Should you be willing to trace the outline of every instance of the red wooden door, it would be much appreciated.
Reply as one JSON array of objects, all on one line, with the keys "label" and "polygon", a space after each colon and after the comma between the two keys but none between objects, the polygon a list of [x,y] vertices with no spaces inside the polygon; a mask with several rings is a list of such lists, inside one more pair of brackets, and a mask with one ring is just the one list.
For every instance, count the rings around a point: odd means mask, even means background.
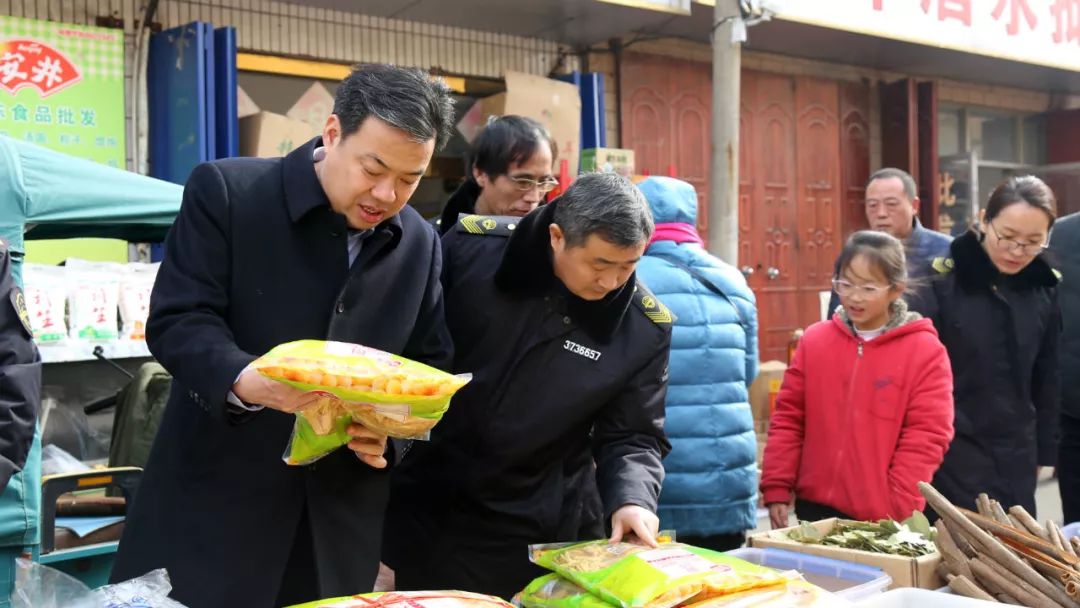
[{"label": "red wooden door", "polygon": [[882,143],[882,166],[898,168],[917,176],[919,166],[918,157],[918,100],[915,82],[909,78],[892,83],[882,84],[880,88]]},{"label": "red wooden door", "polygon": [[821,319],[820,292],[829,290],[842,233],[840,224],[842,192],[840,160],[839,85],[834,81],[799,77],[796,81],[796,101],[797,123],[796,132],[797,180],[799,185],[798,208],[799,239],[798,244],[798,297],[800,325],[805,326]]},{"label": "red wooden door", "polygon": [[917,84],[918,167],[915,176],[919,189],[920,206],[919,214],[922,224],[928,228],[936,230],[938,226],[938,211],[941,194],[940,187],[938,131],[937,127],[938,113],[937,95],[938,87],[936,82],[930,81]]},{"label": "red wooden door", "polygon": [[864,206],[865,186],[870,174],[870,161],[869,144],[870,140],[869,117],[870,91],[866,83],[857,83],[845,82],[840,84],[840,93],[841,131],[840,135],[841,165],[841,175],[844,201],[841,219],[844,235],[869,227]]},{"label": "red wooden door", "polygon": [[762,360],[785,360],[787,345],[792,332],[800,323],[799,304],[798,231],[795,98],[794,82],[790,77],[744,71],[742,78],[742,108],[740,142],[740,266],[751,272],[748,279],[758,298],[760,352]]},{"label": "red wooden door", "polygon": [[672,174],[694,185],[698,196],[698,229],[704,238],[707,233],[707,214],[709,186],[711,117],[711,64],[645,54],[627,53],[622,61],[622,145],[635,151],[636,172],[640,174],[663,175]]},{"label": "red wooden door", "polygon": [[[758,299],[761,359],[785,359],[792,330],[807,326],[820,318],[819,291],[827,289],[845,226],[843,207],[851,211],[858,200],[861,215],[862,188],[869,170],[868,90],[865,85],[849,84],[843,95],[838,82],[743,71],[740,108],[739,266],[749,273],[748,280]],[[706,233],[710,156],[710,67],[706,64],[627,52],[622,61],[622,145],[635,151],[638,173],[665,174],[673,166],[676,175],[696,186],[699,202],[699,232]]]}]

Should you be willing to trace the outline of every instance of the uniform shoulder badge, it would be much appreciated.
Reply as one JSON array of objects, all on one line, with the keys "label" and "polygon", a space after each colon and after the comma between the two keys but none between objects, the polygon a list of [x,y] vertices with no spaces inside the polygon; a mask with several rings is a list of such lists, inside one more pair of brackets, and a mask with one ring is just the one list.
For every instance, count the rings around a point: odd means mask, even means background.
[{"label": "uniform shoulder badge", "polygon": [[932,262],[931,266],[938,274],[947,274],[953,270],[955,266],[954,260],[952,258],[944,257],[936,257]]},{"label": "uniform shoulder badge", "polygon": [[1063,280],[1063,275],[1059,270],[1052,268],[1051,269],[1052,272],[1059,282]]},{"label": "uniform shoulder badge", "polygon": [[459,216],[456,231],[474,235],[498,236],[509,237],[517,227],[517,218],[499,217],[470,214]]},{"label": "uniform shoulder badge", "polygon": [[11,303],[23,327],[27,333],[28,337],[32,337],[33,333],[29,315],[26,305],[24,293],[21,288],[16,286],[11,289],[10,296]]},{"label": "uniform shoulder badge", "polygon": [[634,287],[635,291],[633,298],[634,302],[641,308],[647,318],[658,325],[670,325],[674,323],[675,319],[674,315],[658,298],[642,285],[640,283]]}]

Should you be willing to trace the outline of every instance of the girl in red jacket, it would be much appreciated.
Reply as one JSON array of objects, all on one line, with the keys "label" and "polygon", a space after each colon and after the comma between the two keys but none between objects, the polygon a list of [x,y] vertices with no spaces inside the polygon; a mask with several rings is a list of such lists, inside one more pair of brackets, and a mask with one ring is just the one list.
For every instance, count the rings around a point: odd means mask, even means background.
[{"label": "girl in red jacket", "polygon": [[841,254],[833,284],[842,304],[830,320],[808,327],[786,372],[771,422],[765,451],[761,487],[774,529],[788,525],[789,506],[794,497],[798,518],[811,521],[833,517],[861,520],[904,519],[925,506],[916,486],[919,481],[930,481],[941,463],[953,434],[953,379],[947,354],[931,321],[909,311],[902,296],[908,284],[903,244],[886,233],[865,231],[852,234]]}]

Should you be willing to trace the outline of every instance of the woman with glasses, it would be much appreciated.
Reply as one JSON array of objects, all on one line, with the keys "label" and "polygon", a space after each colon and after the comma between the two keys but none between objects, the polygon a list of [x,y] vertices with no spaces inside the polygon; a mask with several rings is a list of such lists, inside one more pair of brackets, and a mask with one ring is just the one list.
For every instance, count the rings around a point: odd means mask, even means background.
[{"label": "woman with glasses", "polygon": [[832,319],[808,327],[785,375],[771,422],[764,456],[761,489],[774,528],[787,526],[792,498],[798,518],[811,521],[835,517],[860,520],[905,519],[925,507],[916,483],[930,478],[939,466],[952,436],[952,376],[947,355],[931,322],[909,311],[903,297],[908,283],[904,246],[898,239],[883,232],[862,231],[851,236],[840,255],[833,284],[841,303]]},{"label": "woman with glasses", "polygon": [[933,484],[958,506],[974,508],[978,494],[986,493],[1007,507],[1020,504],[1034,514],[1036,483],[1040,467],[1055,465],[1059,402],[1058,343],[1062,325],[1057,293],[1058,275],[1042,257],[1055,217],[1054,193],[1036,176],[1012,177],[994,190],[975,228],[953,241],[949,257],[934,260],[936,275],[924,289],[917,303],[924,315],[932,319],[950,355],[954,375],[955,437]]},{"label": "woman with glasses", "polygon": [[535,209],[558,184],[552,173],[552,169],[557,149],[550,134],[539,122],[523,116],[509,115],[493,118],[477,137],[473,146],[471,175],[448,200],[438,224],[439,234],[444,234],[457,223],[459,214],[474,214],[494,216],[523,216]]}]

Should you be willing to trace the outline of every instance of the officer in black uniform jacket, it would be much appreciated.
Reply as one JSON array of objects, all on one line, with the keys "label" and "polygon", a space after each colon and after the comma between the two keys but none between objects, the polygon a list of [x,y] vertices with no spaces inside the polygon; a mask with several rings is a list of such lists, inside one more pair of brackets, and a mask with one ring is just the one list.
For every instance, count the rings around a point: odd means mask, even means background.
[{"label": "officer in black uniform jacket", "polygon": [[521,218],[462,216],[456,228],[444,237],[443,281],[448,325],[455,343],[454,372],[471,372],[475,377],[456,397],[429,442],[417,442],[394,475],[384,542],[384,560],[397,572],[396,589],[459,589],[510,597],[543,572],[529,562],[527,547],[534,543],[600,538],[610,521],[613,539],[632,533],[652,544],[657,529],[656,506],[663,476],[662,457],[671,449],[662,429],[672,318],[670,312],[636,280],[634,270],[654,230],[645,197],[627,180],[611,173],[581,176],[563,197]]}]

